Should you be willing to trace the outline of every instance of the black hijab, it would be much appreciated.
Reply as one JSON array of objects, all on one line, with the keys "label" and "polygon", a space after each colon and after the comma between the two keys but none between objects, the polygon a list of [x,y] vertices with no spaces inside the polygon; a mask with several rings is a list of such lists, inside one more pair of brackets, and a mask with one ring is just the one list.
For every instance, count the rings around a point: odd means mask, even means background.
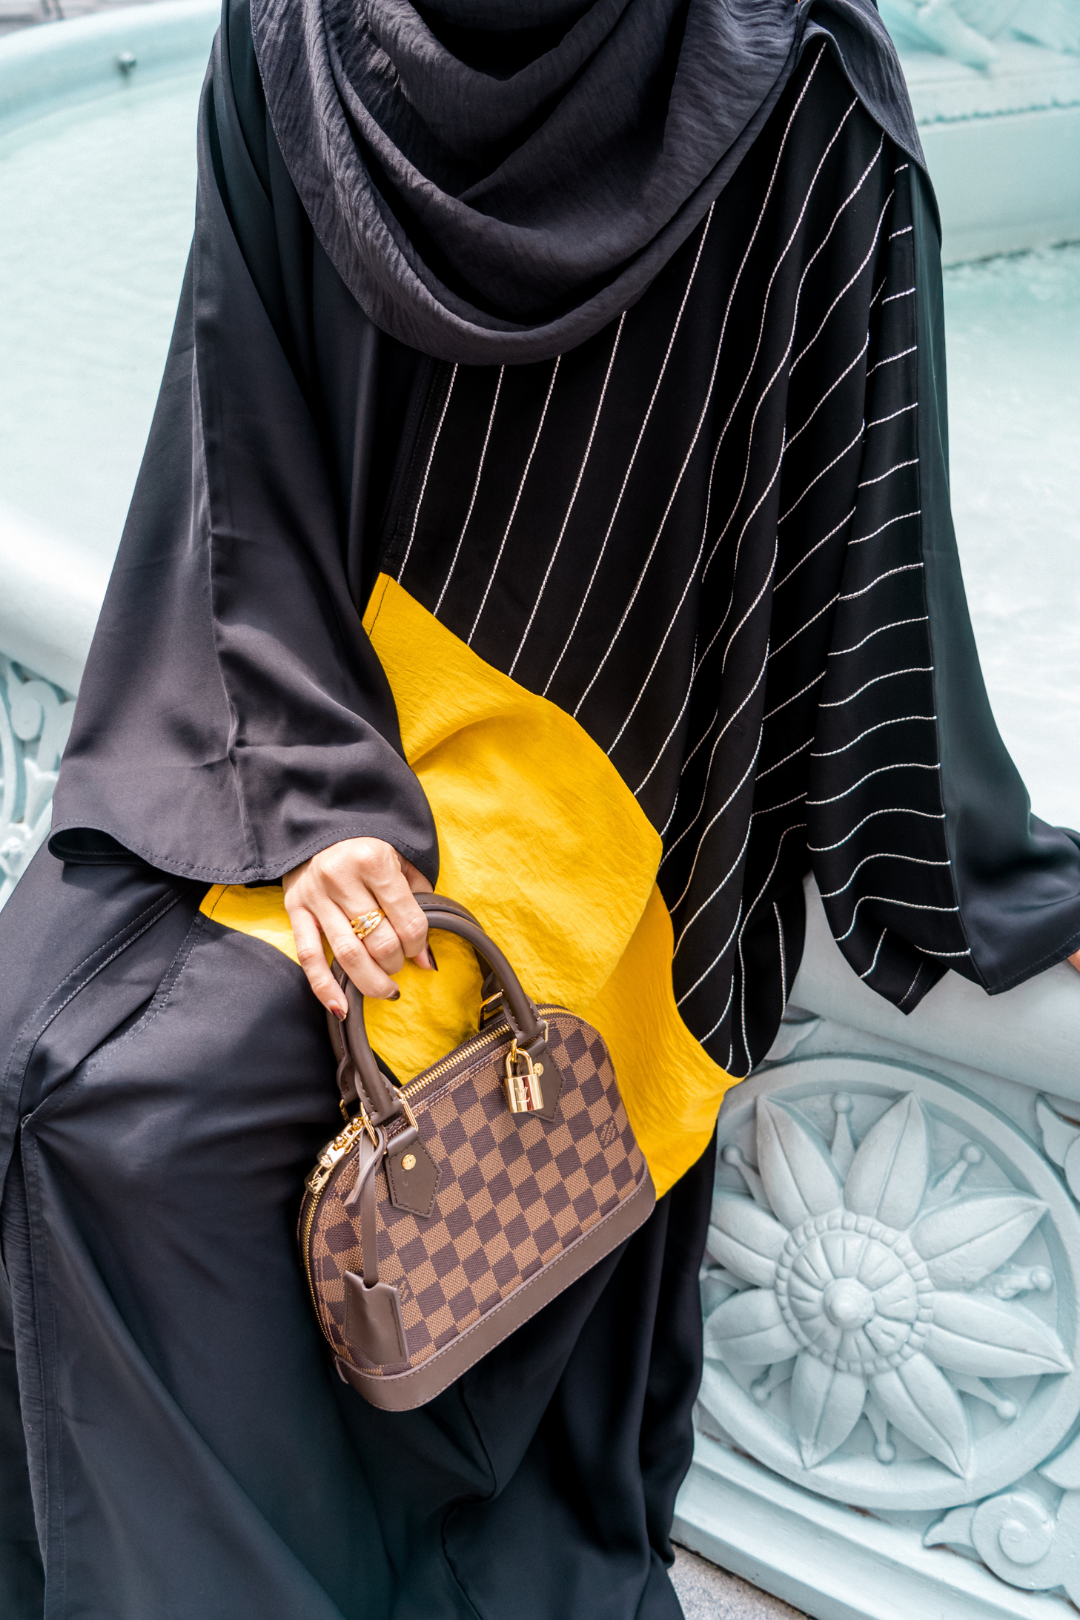
[{"label": "black hijab", "polygon": [[809,38],[825,34],[864,105],[899,145],[922,161],[898,61],[870,0],[582,0],[251,0],[254,38],[270,114],[287,167],[318,237],[342,279],[375,324],[414,349],[471,365],[550,359],[586,340],[637,299],[701,220],[764,123]]}]

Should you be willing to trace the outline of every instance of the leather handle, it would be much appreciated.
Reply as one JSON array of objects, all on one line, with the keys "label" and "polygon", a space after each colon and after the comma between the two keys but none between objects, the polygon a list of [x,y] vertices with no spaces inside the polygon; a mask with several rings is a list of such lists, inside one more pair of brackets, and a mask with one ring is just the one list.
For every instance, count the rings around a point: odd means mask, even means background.
[{"label": "leather handle", "polygon": [[[416,894],[416,900],[428,918],[429,928],[454,933],[465,939],[502,989],[506,1017],[520,1049],[536,1059],[546,1045],[546,1028],[509,961],[466,908],[447,897],[436,894]],[[344,1024],[328,1013],[331,1040],[338,1060],[338,1084],[345,1102],[360,1101],[375,1126],[401,1112],[400,1094],[380,1070],[371,1047],[363,1011],[364,998],[335,961],[333,971],[346,994],[348,1013]]]}]

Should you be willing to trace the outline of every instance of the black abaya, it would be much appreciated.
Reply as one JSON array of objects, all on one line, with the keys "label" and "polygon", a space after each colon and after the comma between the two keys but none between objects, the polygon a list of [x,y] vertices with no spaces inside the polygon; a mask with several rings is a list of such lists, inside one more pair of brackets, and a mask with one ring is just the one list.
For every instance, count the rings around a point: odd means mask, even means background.
[{"label": "black abaya", "polygon": [[[678,1608],[664,1572],[674,1494],[688,1462],[701,1341],[696,1279],[712,1186],[708,1144],[721,1091],[767,1049],[799,961],[803,873],[836,874],[830,915],[857,972],[899,1005],[912,1006],[947,961],[996,990],[1062,957],[1080,940],[1080,854],[1072,837],[1034,822],[985,705],[948,522],[932,211],[909,158],[846,81],[828,42],[803,51],[745,161],[637,303],[554,365],[437,364],[375,331],[315,236],[271,129],[244,5],[229,5],[202,103],[198,226],[158,413],[89,665],[56,798],[55,833],[6,908],[0,928],[0,1171],[10,1330],[0,1310],[0,1422],[25,1438],[3,1452],[5,1613],[22,1620],[519,1620],[674,1620]],[[437,878],[437,827],[458,898],[504,908],[511,956],[542,932],[531,889],[581,836],[613,886],[590,900],[586,872],[555,909],[550,953],[532,966],[538,994],[577,972],[575,1009],[632,1005],[634,1037],[616,1057],[634,1127],[666,1194],[646,1228],[430,1406],[414,1414],[378,1414],[334,1379],[306,1298],[292,1231],[303,1174],[337,1121],[325,1022],[281,933],[241,918],[281,906],[275,881],[311,853],[347,836],[381,836]],[[474,793],[494,792],[492,820],[463,836],[434,760],[493,732],[471,711],[421,759],[415,735],[450,686],[498,701],[511,769],[480,755]],[[551,807],[539,860],[490,861],[520,801]],[[646,476],[623,506],[618,487],[638,443]],[[672,921],[705,937],[672,969]],[[605,785],[571,820],[557,818],[586,778]],[[727,615],[745,641],[708,662]],[[849,736],[840,711],[882,687]],[[532,761],[525,716],[557,744]],[[735,309],[724,366],[713,363],[727,306]],[[720,585],[695,571],[715,540]],[[920,875],[879,882],[890,859]],[[417,629],[411,646],[392,642],[393,622]],[[735,461],[715,460],[726,419]],[[586,651],[560,656],[580,622]],[[873,733],[864,771],[849,752]],[[659,697],[635,700],[657,670]],[[609,847],[615,809],[627,841]]]},{"label": "black abaya", "polygon": [[[9,1058],[7,1138],[18,1132],[3,1202],[4,1258],[14,1303],[17,1385],[9,1356],[0,1361],[7,1410],[20,1404],[27,1449],[10,1445],[0,1459],[5,1534],[0,1544],[0,1613],[12,1620],[338,1620],[473,1620],[476,1614],[531,1620],[581,1613],[607,1620],[677,1620],[678,1607],[664,1571],[675,1492],[691,1457],[690,1413],[700,1373],[699,1265],[712,1190],[711,1153],[678,1186],[639,1233],[426,1408],[394,1415],[371,1409],[332,1372],[310,1307],[293,1235],[302,1178],[335,1125],[335,1086],[324,1018],[299,968],[275,950],[199,913],[200,886],[130,866],[64,868],[42,851],[11,901],[0,966],[5,995],[34,1010]],[[27,1532],[33,1515],[45,1565],[44,1610]]]}]

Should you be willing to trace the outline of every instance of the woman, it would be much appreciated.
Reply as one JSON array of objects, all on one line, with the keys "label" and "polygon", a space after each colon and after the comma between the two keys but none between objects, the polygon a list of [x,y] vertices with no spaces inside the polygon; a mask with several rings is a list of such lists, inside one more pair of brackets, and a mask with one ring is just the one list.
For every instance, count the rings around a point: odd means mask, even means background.
[{"label": "woman", "polygon": [[[813,869],[840,949],[867,984],[908,1011],[948,968],[999,992],[1080,946],[1080,847],[1035,819],[990,717],[966,612],[948,509],[941,312],[933,205],[897,63],[869,1],[616,0],[228,0],[201,104],[196,233],[157,414],[60,775],[52,837],[3,914],[4,957],[5,1614],[183,1620],[677,1617],[666,1567],[675,1491],[688,1465],[701,1350],[697,1279],[711,1192],[710,1142],[721,1094],[768,1051],[799,964],[804,876]],[[455,940],[429,947],[413,893],[435,884],[477,911],[536,994],[565,1003],[602,1029],[661,1202],[640,1232],[424,1409],[377,1412],[334,1378],[306,1298],[292,1233],[303,1175],[335,1123],[333,1068],[322,1009],[343,1010],[324,944],[368,998],[379,1052],[399,1076],[418,1072],[475,1025],[478,979]],[[385,920],[361,942],[350,922],[376,908]]]}]

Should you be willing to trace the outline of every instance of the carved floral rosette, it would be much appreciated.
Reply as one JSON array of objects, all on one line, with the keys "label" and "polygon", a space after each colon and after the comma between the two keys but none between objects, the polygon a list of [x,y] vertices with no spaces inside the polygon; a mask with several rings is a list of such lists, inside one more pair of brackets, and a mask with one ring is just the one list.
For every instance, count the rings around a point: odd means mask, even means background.
[{"label": "carved floral rosette", "polygon": [[729,1092],[720,1117],[717,1184],[703,1282],[706,1363],[700,1398],[703,1426],[805,1488],[852,1505],[880,1509],[928,1509],[973,1502],[1022,1478],[1062,1443],[1080,1413],[1076,1267],[1080,1262],[1080,1216],[1059,1179],[1037,1149],[1004,1115],[957,1085],[887,1061],[819,1056],[777,1065]]}]

